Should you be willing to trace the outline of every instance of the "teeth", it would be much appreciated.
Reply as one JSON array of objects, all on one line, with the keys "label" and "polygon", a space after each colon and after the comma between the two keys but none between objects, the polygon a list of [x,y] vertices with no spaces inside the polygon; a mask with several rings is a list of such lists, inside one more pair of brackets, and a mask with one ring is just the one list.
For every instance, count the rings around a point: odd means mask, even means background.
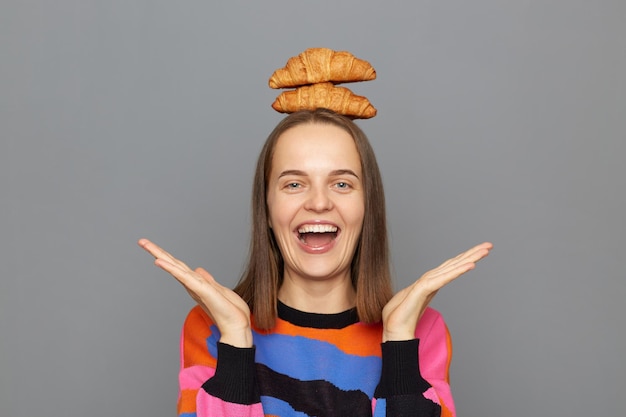
[{"label": "teeth", "polygon": [[332,233],[337,232],[338,228],[335,226],[327,224],[315,224],[313,225],[304,225],[298,229],[298,233]]}]

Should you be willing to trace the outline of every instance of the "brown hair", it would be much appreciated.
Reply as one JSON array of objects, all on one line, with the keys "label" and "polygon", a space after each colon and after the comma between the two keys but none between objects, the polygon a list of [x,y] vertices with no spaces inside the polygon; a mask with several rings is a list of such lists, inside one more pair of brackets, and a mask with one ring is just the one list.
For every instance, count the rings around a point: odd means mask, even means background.
[{"label": "brown hair", "polygon": [[353,285],[356,291],[356,308],[360,320],[367,323],[380,322],[382,315],[382,309],[392,296],[392,290],[388,248],[384,194],[381,176],[373,150],[365,134],[351,119],[326,109],[318,109],[313,111],[305,110],[293,113],[282,120],[269,135],[258,158],[253,185],[252,204],[252,231],[248,264],[240,281],[234,289],[249,305],[253,314],[256,328],[270,330],[274,325],[277,314],[277,294],[282,281],[284,262],[277,244],[268,224],[267,195],[267,186],[272,164],[273,152],[278,138],[287,130],[302,124],[330,124],[341,128],[350,134],[355,142],[362,166],[365,210],[362,230],[351,266],[351,276]]}]

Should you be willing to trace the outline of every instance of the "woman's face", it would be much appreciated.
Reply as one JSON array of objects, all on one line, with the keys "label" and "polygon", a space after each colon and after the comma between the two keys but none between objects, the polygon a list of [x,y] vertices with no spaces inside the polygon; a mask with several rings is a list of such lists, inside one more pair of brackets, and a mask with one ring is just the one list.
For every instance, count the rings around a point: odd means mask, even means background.
[{"label": "woman's face", "polygon": [[284,279],[326,280],[350,278],[350,264],[361,233],[364,214],[364,201],[361,163],[353,138],[345,131],[337,126],[324,124],[302,124],[285,131],[279,138],[275,146],[267,191],[268,219],[284,260]]}]

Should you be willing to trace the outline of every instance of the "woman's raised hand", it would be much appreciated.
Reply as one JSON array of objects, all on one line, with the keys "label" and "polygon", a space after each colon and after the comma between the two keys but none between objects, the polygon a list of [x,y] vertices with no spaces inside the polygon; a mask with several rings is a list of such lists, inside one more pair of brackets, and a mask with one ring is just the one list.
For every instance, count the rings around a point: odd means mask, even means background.
[{"label": "woman's raised hand", "polygon": [[250,316],[250,311],[246,302],[233,291],[221,285],[204,269],[200,268],[193,270],[184,263],[147,239],[141,239],[137,242],[141,247],[155,257],[155,264],[176,278],[185,288],[190,295],[203,309],[209,315],[220,331],[221,335],[220,341],[237,347],[252,347],[252,338]]},{"label": "woman's raised hand", "polygon": [[413,339],[416,326],[426,308],[439,289],[475,267],[477,262],[488,255],[493,246],[490,242],[486,242],[472,248],[445,262],[438,267],[426,273],[411,285],[398,292],[383,309],[383,342],[394,340],[408,340]]}]

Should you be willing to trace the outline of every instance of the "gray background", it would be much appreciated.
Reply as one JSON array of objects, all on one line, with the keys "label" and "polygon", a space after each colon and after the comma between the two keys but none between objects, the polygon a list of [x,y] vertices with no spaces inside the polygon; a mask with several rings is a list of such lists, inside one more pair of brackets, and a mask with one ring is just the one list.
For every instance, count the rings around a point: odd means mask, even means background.
[{"label": "gray background", "polygon": [[247,251],[249,200],[253,163],[265,137],[282,116],[268,107],[278,93],[266,87],[269,75],[290,57],[313,45],[351,51],[373,63],[379,79],[353,86],[354,93],[366,95],[379,110],[377,118],[360,122],[376,149],[386,186],[396,283],[402,287],[445,259],[482,240],[494,241],[495,252],[475,270],[440,293],[433,304],[445,315],[456,345],[451,375],[459,417],[488,417],[626,415],[626,349],[625,225],[626,3],[622,1],[369,1],[263,2],[3,0],[0,6],[1,261],[0,300],[0,416],[173,416],[177,393],[178,339],[181,323],[193,303],[175,281],[157,268],[134,242],[148,236],[194,266],[203,265],[225,284],[236,283]]}]

